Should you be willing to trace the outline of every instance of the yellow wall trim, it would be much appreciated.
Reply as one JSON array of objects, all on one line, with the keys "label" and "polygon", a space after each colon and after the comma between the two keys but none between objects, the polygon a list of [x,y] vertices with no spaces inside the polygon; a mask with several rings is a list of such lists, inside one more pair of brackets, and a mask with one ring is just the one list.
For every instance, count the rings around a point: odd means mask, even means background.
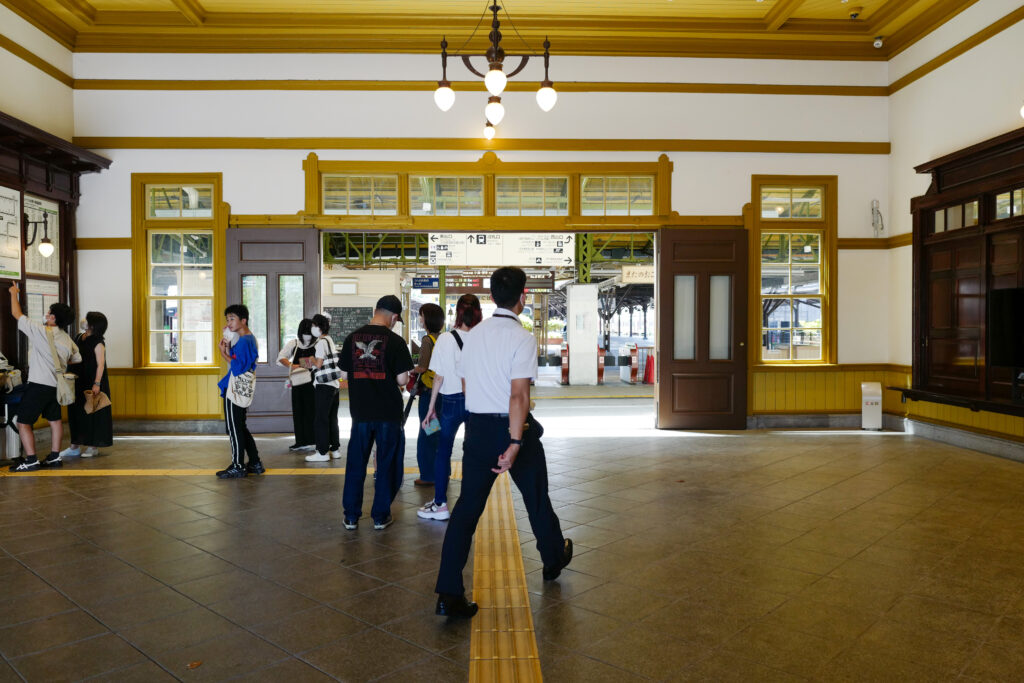
[{"label": "yellow wall trim", "polygon": [[74,78],[57,67],[53,65],[4,35],[0,34],[0,48],[2,48],[67,86],[74,87]]},{"label": "yellow wall trim", "polygon": [[127,237],[121,238],[75,238],[75,250],[130,250],[132,247],[132,238]]},{"label": "yellow wall trim", "polygon": [[781,372],[788,373],[792,372],[801,373],[824,372],[834,371],[841,372],[911,372],[911,366],[890,364],[799,364],[799,365],[781,363],[777,364],[759,364],[751,367],[751,372],[758,373],[776,373]]},{"label": "yellow wall trim", "polygon": [[[261,91],[265,90],[286,91],[416,91],[431,92],[437,88],[437,81],[385,80],[237,79],[182,80],[170,79],[74,79],[74,89],[79,90],[202,91]],[[814,85],[644,82],[569,82],[559,81],[556,88],[561,92],[692,93],[727,94],[798,95],[884,97],[888,95],[888,86]],[[481,83],[474,81],[457,81],[450,86],[457,92],[477,92],[483,89]],[[506,92],[534,92],[538,86],[532,82],[509,81]]]},{"label": "yellow wall trim", "polygon": [[890,84],[888,91],[890,95],[895,93],[984,42],[1024,19],[1024,4],[1022,6],[947,50],[936,57]]},{"label": "yellow wall trim", "polygon": [[204,367],[184,366],[182,367],[147,367],[125,368],[108,368],[108,374],[112,376],[137,376],[141,375],[156,376],[189,375],[187,376],[211,376],[222,377],[225,371],[218,367]]},{"label": "yellow wall trim", "polygon": [[886,238],[839,238],[837,247],[841,250],[883,250],[912,245],[912,233],[904,233]]},{"label": "yellow wall trim", "polygon": [[303,138],[215,137],[74,137],[73,144],[90,149],[274,149],[297,150],[325,149],[348,150],[441,150],[464,151],[468,150],[493,151],[527,150],[550,151],[636,151],[659,152],[713,152],[803,154],[850,154],[889,155],[891,148],[890,142],[751,140],[641,139],[558,139],[531,138],[486,140],[474,138]]}]

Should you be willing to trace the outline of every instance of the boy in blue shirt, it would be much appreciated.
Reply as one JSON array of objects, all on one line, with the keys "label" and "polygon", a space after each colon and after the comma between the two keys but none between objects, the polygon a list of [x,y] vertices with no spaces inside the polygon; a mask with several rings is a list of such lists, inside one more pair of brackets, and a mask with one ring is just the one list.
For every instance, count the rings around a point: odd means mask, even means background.
[{"label": "boy in blue shirt", "polygon": [[[223,479],[242,478],[250,474],[260,475],[266,471],[260,460],[255,442],[246,425],[247,408],[233,403],[227,390],[231,375],[240,376],[255,369],[258,357],[258,347],[256,339],[248,327],[249,311],[245,305],[235,304],[224,309],[226,326],[219,344],[219,350],[222,356],[229,364],[229,372],[217,383],[224,402],[225,423],[231,446],[232,461],[229,467],[216,473],[217,477]],[[243,457],[248,454],[248,465],[244,464]]]}]

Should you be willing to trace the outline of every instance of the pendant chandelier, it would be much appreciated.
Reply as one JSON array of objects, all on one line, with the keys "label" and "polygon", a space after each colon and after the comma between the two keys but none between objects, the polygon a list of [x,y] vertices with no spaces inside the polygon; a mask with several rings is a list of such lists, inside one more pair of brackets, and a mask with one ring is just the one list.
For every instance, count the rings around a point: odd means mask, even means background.
[{"label": "pendant chandelier", "polygon": [[[484,80],[484,84],[490,96],[484,110],[485,116],[484,137],[489,140],[495,136],[495,128],[504,118],[505,110],[501,100],[501,95],[505,89],[508,79],[521,72],[533,55],[507,55],[500,44],[502,37],[498,12],[502,9],[495,0],[488,8],[493,15],[489,37],[491,44],[484,55],[459,55],[461,48],[456,53],[469,71]],[[536,95],[538,105],[545,113],[553,108],[557,100],[557,94],[548,75],[550,43],[546,37],[543,44],[544,70],[544,78]],[[455,95],[447,78],[447,40],[441,40],[442,77],[434,94],[435,103],[443,111],[448,111],[454,105]],[[480,72],[470,62],[473,56],[486,58],[489,68],[486,74]],[[505,56],[520,57],[520,63],[507,74],[503,71]],[[463,45],[463,49],[476,34],[479,24]],[[512,24],[513,28],[525,46],[525,41]],[[481,17],[481,23],[486,12]]]}]

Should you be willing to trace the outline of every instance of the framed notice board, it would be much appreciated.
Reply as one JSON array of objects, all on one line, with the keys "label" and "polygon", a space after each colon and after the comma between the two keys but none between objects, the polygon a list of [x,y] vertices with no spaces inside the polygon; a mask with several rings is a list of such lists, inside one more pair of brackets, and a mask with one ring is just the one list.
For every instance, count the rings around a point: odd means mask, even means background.
[{"label": "framed notice board", "polygon": [[373,315],[373,307],[325,307],[324,312],[330,319],[329,337],[340,347],[343,343],[345,338],[357,329],[369,323]]}]

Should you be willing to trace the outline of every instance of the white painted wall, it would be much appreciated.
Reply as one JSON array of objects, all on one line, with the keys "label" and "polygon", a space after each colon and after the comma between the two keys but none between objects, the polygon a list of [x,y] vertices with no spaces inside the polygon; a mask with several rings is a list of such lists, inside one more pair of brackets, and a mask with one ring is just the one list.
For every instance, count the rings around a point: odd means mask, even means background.
[{"label": "white painted wall", "polygon": [[106,335],[107,356],[109,367],[131,367],[133,363],[133,341],[132,337],[133,315],[131,277],[131,252],[127,250],[78,250],[76,254],[79,286],[78,301],[80,319],[87,311],[99,311],[106,315],[109,323]]},{"label": "white painted wall", "polygon": [[[0,111],[60,137],[70,140],[74,133],[72,89],[4,49],[0,47]],[[69,74],[72,70],[72,53],[6,7],[0,4],[0,33],[11,40]]]}]

